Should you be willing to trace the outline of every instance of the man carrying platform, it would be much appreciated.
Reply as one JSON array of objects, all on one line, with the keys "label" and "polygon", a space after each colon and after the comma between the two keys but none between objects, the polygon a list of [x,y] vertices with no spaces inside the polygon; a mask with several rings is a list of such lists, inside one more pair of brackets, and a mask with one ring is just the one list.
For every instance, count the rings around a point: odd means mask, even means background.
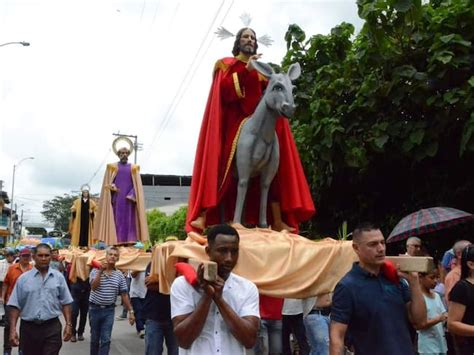
[{"label": "man carrying platform", "polygon": [[257,287],[250,281],[231,272],[238,261],[240,239],[237,230],[227,225],[217,225],[210,229],[208,236],[208,244],[206,251],[210,260],[216,262],[218,267],[218,276],[214,282],[204,281],[202,265],[198,271],[199,286],[195,287],[188,283],[183,276],[177,278],[171,288],[171,314],[174,330],[180,349],[180,354],[196,355],[207,354],[245,354],[245,348],[249,349],[255,346],[259,324],[259,299]]}]

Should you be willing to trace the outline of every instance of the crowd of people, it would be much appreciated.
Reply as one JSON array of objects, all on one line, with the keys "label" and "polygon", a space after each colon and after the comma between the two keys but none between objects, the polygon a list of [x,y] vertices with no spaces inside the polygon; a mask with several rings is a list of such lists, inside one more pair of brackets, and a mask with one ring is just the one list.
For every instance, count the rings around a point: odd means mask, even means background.
[{"label": "crowd of people", "polygon": [[[467,240],[457,241],[435,268],[423,273],[391,273],[385,258],[385,239],[379,228],[369,224],[362,224],[353,231],[353,248],[359,260],[338,283],[334,292],[305,299],[278,298],[259,294],[257,287],[250,281],[233,273],[239,254],[239,233],[228,225],[219,225],[209,229],[206,253],[218,266],[218,275],[215,281],[204,280],[202,267],[197,273],[198,283],[192,286],[185,277],[177,277],[172,286],[170,295],[160,294],[158,276],[150,274],[151,262],[143,272],[118,271],[115,266],[120,256],[117,247],[107,247],[105,260],[100,267],[92,269],[88,280],[68,281],[69,267],[48,244],[40,244],[34,249],[24,248],[19,252],[7,247],[0,265],[0,276],[2,283],[2,299],[5,309],[4,354],[11,354],[12,347],[20,346],[22,354],[59,353],[63,341],[84,341],[86,321],[89,316],[91,354],[109,354],[114,321],[125,318],[136,327],[137,336],[145,339],[145,354],[163,354],[164,343],[169,354],[194,354],[220,353],[225,354],[251,353],[258,354],[415,354],[472,354],[474,349],[474,246]],[[426,256],[426,249],[418,237],[410,237],[406,243],[406,256]],[[125,317],[115,315],[117,294],[121,296]],[[16,327],[21,318],[19,333]],[[58,320],[62,314],[64,325]]]}]

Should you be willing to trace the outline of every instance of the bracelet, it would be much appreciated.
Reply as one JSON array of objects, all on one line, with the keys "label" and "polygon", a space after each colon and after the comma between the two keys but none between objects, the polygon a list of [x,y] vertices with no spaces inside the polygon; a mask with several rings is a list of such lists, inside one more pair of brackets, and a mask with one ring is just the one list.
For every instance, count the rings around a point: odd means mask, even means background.
[{"label": "bracelet", "polygon": [[134,311],[133,310],[129,310],[130,315],[131,314],[134,314]]},{"label": "bracelet", "polygon": [[66,326],[73,327],[72,323],[66,323]]}]

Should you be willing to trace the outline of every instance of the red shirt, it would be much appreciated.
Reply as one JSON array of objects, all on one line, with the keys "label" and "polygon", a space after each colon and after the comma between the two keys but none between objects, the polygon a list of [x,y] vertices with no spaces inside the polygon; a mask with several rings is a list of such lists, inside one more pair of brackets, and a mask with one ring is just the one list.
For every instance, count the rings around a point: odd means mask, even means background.
[{"label": "red shirt", "polygon": [[[7,286],[4,303],[7,304],[7,303],[15,285],[17,280],[24,272],[21,268],[20,263],[16,263],[12,265],[11,265],[8,270],[4,280],[4,284]],[[26,268],[25,272],[31,270],[32,268],[32,264],[28,264]]]},{"label": "red shirt", "polygon": [[261,319],[270,320],[282,320],[282,311],[284,299],[282,298],[278,298],[270,296],[266,296],[261,294],[259,296],[260,301],[259,303],[260,313]]}]

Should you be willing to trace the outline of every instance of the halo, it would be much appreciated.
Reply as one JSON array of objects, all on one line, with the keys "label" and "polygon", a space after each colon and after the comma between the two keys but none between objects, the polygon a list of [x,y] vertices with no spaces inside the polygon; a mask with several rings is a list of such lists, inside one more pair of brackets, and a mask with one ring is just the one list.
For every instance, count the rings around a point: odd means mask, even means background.
[{"label": "halo", "polygon": [[81,193],[83,191],[90,191],[90,187],[89,184],[83,184],[80,189]]},{"label": "halo", "polygon": [[123,141],[127,143],[128,144],[128,148],[130,152],[130,154],[132,153],[134,149],[134,145],[132,141],[127,137],[123,136],[120,136],[115,139],[114,140],[112,144],[112,148],[115,154],[118,155],[118,151],[121,147],[117,149],[117,143],[120,143],[118,142]]}]

